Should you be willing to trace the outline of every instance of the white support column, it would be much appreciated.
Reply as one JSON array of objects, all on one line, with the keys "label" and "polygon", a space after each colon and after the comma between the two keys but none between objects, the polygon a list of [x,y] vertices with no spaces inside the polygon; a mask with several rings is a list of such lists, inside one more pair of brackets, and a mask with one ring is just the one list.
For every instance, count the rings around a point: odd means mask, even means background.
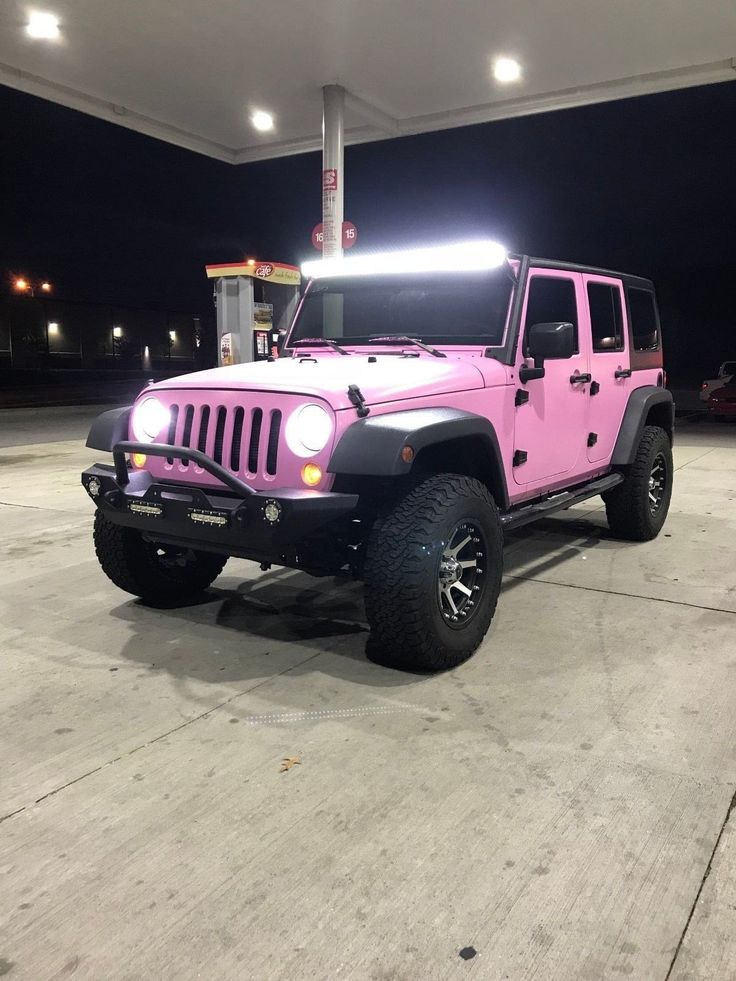
[{"label": "white support column", "polygon": [[342,246],[342,228],[344,216],[344,117],[345,91],[340,85],[328,85],[323,87],[323,181],[322,204],[323,244],[323,257],[329,259],[341,257],[343,253]]},{"label": "white support column", "polygon": [[254,292],[252,278],[245,276],[229,276],[217,278],[215,290],[218,343],[218,364],[223,365],[223,337],[228,336],[231,363],[235,364],[254,361],[253,348]]}]

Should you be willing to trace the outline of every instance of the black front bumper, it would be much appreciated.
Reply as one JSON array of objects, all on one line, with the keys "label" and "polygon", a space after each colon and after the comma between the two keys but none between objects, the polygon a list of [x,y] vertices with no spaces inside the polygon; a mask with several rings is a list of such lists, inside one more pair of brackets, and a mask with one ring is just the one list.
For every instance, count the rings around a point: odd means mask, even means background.
[{"label": "black front bumper", "polygon": [[221,467],[202,454],[183,448],[154,444],[121,443],[114,448],[115,465],[96,464],[81,473],[82,483],[93,501],[111,522],[141,531],[153,540],[236,556],[274,561],[327,526],[356,511],[358,495],[285,488],[257,492],[229,474],[231,486],[221,490],[180,483],[156,480],[146,471],[129,471],[125,462],[125,453],[135,452],[191,459],[219,478]]}]

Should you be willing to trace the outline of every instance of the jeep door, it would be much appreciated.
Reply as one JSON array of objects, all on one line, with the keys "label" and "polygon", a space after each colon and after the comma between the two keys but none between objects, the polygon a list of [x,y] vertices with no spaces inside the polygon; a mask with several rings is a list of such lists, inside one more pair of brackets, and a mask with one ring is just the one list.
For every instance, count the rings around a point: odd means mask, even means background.
[{"label": "jeep door", "polygon": [[515,482],[530,490],[537,484],[561,481],[589,468],[585,453],[587,434],[589,331],[580,329],[580,313],[587,314],[582,274],[576,272],[532,267],[529,272],[521,320],[522,326],[516,360],[516,370],[523,364],[533,364],[528,355],[528,333],[534,323],[573,322],[577,337],[576,351],[570,358],[544,360],[544,378],[527,381],[526,385],[519,384],[515,422],[515,451],[513,471]]},{"label": "jeep door", "polygon": [[608,461],[612,454],[632,385],[624,296],[621,282],[611,277],[583,274],[587,307],[586,326],[590,331],[590,371],[593,382],[590,389],[588,424],[589,430],[587,457],[591,463]]}]

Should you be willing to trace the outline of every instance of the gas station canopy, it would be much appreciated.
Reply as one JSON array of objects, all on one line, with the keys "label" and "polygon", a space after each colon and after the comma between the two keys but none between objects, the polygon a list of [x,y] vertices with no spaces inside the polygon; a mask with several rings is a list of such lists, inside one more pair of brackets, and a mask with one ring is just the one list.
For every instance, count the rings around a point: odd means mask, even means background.
[{"label": "gas station canopy", "polygon": [[[645,3],[604,0],[317,0],[299,3],[227,0],[205,3],[200,0],[38,0],[29,8],[25,2],[6,0],[0,13],[0,84],[5,84],[227,162],[239,163],[320,149],[324,85],[337,84],[345,90],[345,142],[349,144],[476,123],[716,81],[736,79],[736,4],[731,0],[649,0]],[[49,13],[59,24],[49,37],[30,36],[27,29],[32,13]]]}]

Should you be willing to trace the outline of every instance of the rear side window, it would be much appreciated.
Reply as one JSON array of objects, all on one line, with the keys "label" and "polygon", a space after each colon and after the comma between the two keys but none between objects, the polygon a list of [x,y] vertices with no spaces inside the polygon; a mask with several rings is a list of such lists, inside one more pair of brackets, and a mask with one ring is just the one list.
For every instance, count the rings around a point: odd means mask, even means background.
[{"label": "rear side window", "polygon": [[538,323],[567,322],[572,323],[575,329],[575,351],[579,351],[578,340],[578,320],[575,285],[572,279],[535,276],[530,279],[525,326],[525,339],[531,326]]},{"label": "rear side window", "polygon": [[659,349],[659,331],[656,307],[653,293],[639,288],[631,287],[627,290],[633,345],[634,351],[653,351]]},{"label": "rear side window", "polygon": [[623,321],[621,301],[621,290],[616,286],[602,283],[588,282],[587,291],[590,312],[593,352],[619,351],[623,350]]}]

